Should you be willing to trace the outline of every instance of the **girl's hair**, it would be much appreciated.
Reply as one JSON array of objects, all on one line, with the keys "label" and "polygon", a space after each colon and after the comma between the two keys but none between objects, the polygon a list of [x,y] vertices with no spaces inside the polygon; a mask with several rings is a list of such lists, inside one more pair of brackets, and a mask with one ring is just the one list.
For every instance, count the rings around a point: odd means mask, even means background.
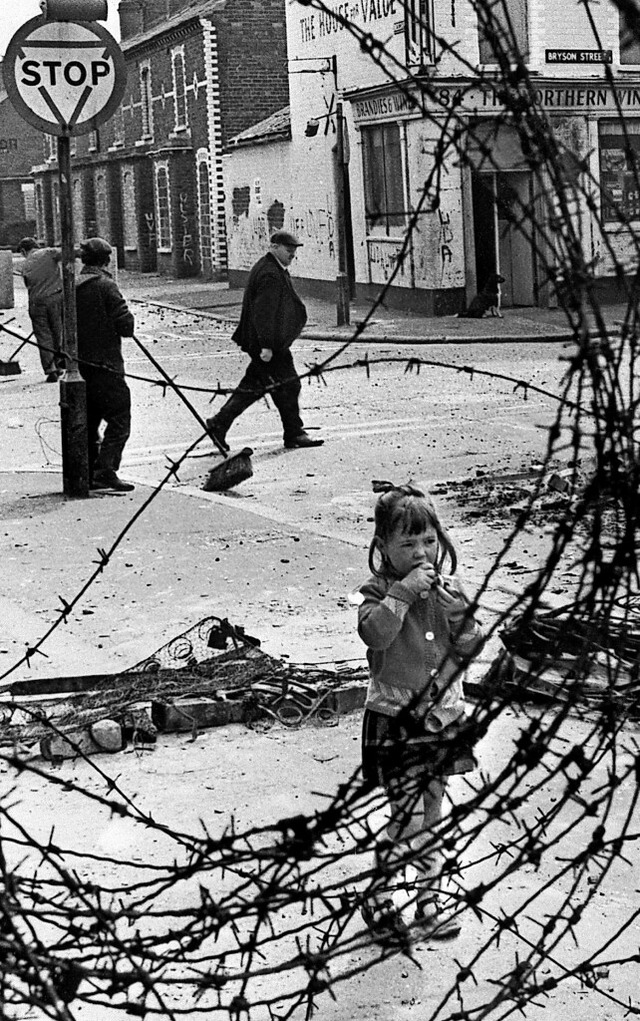
[{"label": "girl's hair", "polygon": [[374,534],[369,551],[369,567],[373,574],[380,577],[390,574],[391,569],[382,549],[399,527],[403,533],[410,535],[418,534],[430,526],[435,529],[439,546],[436,568],[441,571],[448,555],[451,563],[451,573],[455,573],[457,566],[457,556],[455,548],[442,522],[431,497],[422,491],[410,485],[390,487],[380,495],[375,507],[375,520]]}]

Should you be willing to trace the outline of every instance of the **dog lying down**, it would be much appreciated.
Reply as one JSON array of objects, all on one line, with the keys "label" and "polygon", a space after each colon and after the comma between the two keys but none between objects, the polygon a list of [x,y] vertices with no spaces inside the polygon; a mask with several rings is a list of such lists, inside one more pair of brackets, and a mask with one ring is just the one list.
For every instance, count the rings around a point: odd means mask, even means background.
[{"label": "dog lying down", "polygon": [[481,318],[488,312],[491,316],[503,318],[500,310],[501,300],[500,284],[506,279],[498,273],[491,273],[482,289],[472,300],[468,308],[458,314],[458,317],[467,318]]}]

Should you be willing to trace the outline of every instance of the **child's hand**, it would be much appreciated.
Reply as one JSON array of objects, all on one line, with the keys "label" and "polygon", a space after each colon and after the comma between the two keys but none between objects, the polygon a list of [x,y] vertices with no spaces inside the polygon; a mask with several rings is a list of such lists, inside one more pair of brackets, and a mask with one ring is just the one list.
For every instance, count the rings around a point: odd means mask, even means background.
[{"label": "child's hand", "polygon": [[468,607],[468,603],[465,597],[458,589],[452,579],[442,576],[439,577],[436,587],[436,597],[449,620],[461,619],[464,615]]},{"label": "child's hand", "polygon": [[432,564],[416,567],[402,579],[402,585],[412,593],[416,597],[426,598],[429,592],[435,583],[438,574]]}]

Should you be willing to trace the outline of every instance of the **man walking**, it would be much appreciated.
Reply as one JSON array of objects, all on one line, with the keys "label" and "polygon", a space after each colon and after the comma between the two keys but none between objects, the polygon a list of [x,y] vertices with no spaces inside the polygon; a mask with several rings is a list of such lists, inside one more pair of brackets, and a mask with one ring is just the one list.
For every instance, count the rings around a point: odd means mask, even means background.
[{"label": "man walking", "polygon": [[[80,250],[83,268],[76,282],[76,304],[79,369],[86,383],[86,394],[89,449],[90,489],[130,492],[136,487],[117,476],[123,451],[131,430],[131,403],[129,387],[126,383],[121,338],[134,336],[134,319],[123,296],[108,270],[112,248],[103,238],[93,237],[81,243]],[[99,429],[106,423],[102,439]]]},{"label": "man walking", "polygon": [[51,383],[56,382],[64,370],[64,359],[62,354],[63,340],[63,288],[60,268],[61,252],[56,248],[48,248],[40,249],[36,240],[31,237],[24,237],[19,244],[19,251],[24,257],[22,275],[28,291],[29,304],[28,308],[46,382]]},{"label": "man walking", "polygon": [[290,350],[292,344],[302,331],[307,319],[306,308],[294,289],[288,270],[301,244],[295,236],[285,231],[278,231],[272,235],[270,249],[251,269],[243,298],[240,321],[232,338],[251,359],[244,376],[233,394],[214,416],[206,421],[209,432],[227,449],[226,434],[234,420],[268,392],[279,412],[282,422],[285,448],[322,446],[323,439],[313,439],[305,432],[299,409],[300,384]]}]

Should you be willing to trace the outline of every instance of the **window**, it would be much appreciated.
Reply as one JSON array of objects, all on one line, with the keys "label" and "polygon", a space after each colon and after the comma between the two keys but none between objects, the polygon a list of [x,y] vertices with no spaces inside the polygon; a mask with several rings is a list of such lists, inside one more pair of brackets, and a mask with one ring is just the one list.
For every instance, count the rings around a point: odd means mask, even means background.
[{"label": "window", "polygon": [[201,160],[198,165],[199,226],[200,230],[200,246],[202,271],[210,271],[212,267],[212,243],[211,220],[211,204],[208,162]]},{"label": "window", "polygon": [[53,230],[53,236],[54,244],[59,244],[61,240],[61,223],[60,200],[60,195],[59,182],[55,179],[52,184],[52,208]]},{"label": "window", "polygon": [[99,134],[97,130],[93,130],[89,133],[88,142],[88,147],[91,152],[95,151],[99,151]]},{"label": "window", "polygon": [[497,62],[497,55],[501,53],[507,55],[509,62],[527,61],[529,57],[528,12],[528,0],[486,0],[478,8],[478,23],[480,64],[493,64]]},{"label": "window", "polygon": [[433,60],[432,34],[431,0],[406,0],[405,7],[405,28],[406,62],[409,69],[416,69]]},{"label": "window", "polygon": [[157,225],[157,244],[159,249],[172,250],[172,239],[170,205],[170,192],[168,168],[167,164],[160,164],[156,166],[155,179],[156,217]]},{"label": "window", "polygon": [[631,120],[617,121],[599,121],[600,182],[602,193],[602,214],[605,223],[616,223],[640,219],[640,120]]},{"label": "window", "polygon": [[134,170],[132,166],[126,165],[121,168],[122,201],[123,211],[123,241],[125,249],[136,249],[138,245],[138,229],[136,205],[135,182]]},{"label": "window", "polygon": [[81,177],[74,177],[72,183],[72,205],[74,224],[74,231],[76,239],[82,239],[85,235],[84,212],[84,206],[83,183]]},{"label": "window", "polygon": [[151,138],[153,134],[152,98],[151,89],[151,70],[149,64],[143,64],[140,69],[141,114],[142,128],[142,138]]},{"label": "window", "polygon": [[44,203],[43,187],[41,182],[37,182],[35,186],[36,217],[37,231],[39,237],[44,237],[46,233],[46,227]]},{"label": "window", "polygon": [[180,47],[172,50],[172,62],[174,93],[175,129],[182,129],[186,127],[188,122],[187,117],[186,84],[184,54],[184,48]]},{"label": "window", "polygon": [[36,221],[36,210],[34,184],[32,183],[23,183],[21,187],[24,219]]},{"label": "window", "polygon": [[400,134],[399,125],[390,123],[372,127],[362,128],[363,156],[365,187],[365,209],[367,229],[390,234],[393,228],[401,231],[406,221]]},{"label": "window", "polygon": [[98,235],[108,239],[110,234],[109,213],[107,183],[107,178],[105,172],[98,172],[95,176],[95,206],[96,226]]},{"label": "window", "polygon": [[119,106],[113,118],[114,145],[120,147],[124,145],[125,141],[124,112],[122,106]]},{"label": "window", "polygon": [[623,10],[619,10],[619,30],[620,64],[640,64],[640,18],[633,19]]}]

